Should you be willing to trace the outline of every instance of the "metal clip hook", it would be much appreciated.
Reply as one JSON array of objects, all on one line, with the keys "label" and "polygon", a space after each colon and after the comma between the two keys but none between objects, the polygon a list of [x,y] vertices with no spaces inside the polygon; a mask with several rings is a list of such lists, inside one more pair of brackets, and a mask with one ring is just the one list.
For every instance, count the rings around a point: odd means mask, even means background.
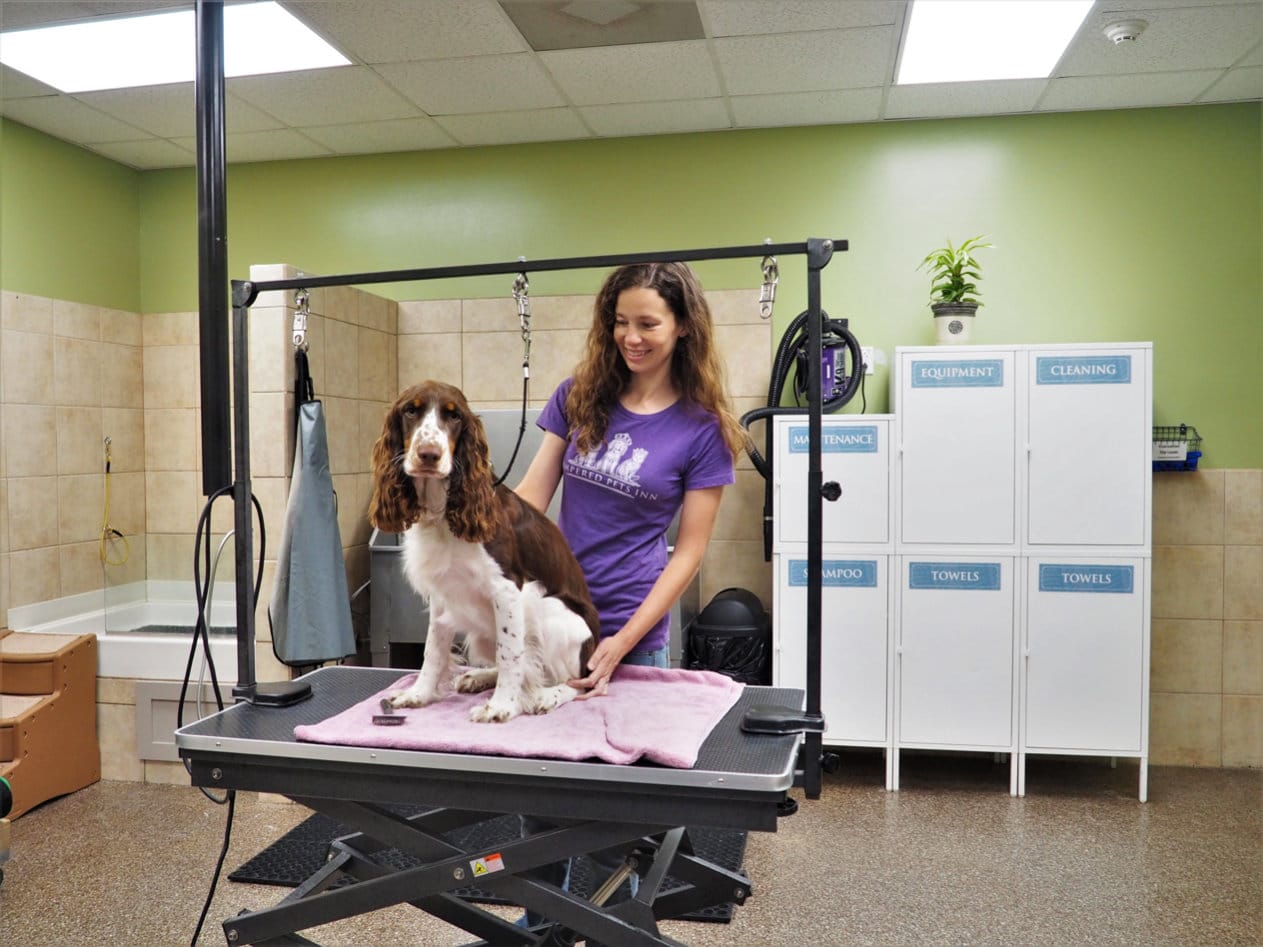
[{"label": "metal clip hook", "polygon": [[305,352],[309,349],[307,335],[310,293],[306,288],[298,288],[295,297],[295,311],[293,319],[293,344],[295,349]]},{"label": "metal clip hook", "polygon": [[772,314],[777,284],[779,280],[778,264],[774,256],[765,256],[762,262],[762,269],[763,281],[759,298],[760,316],[765,319],[770,318]]}]

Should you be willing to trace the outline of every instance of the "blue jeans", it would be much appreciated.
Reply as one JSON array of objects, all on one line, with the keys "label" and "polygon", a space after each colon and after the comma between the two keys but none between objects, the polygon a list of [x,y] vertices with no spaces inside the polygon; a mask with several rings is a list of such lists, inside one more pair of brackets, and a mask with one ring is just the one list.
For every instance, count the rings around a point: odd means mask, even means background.
[{"label": "blue jeans", "polygon": [[[572,862],[568,860],[547,865],[528,873],[530,877],[551,883],[565,890],[569,890]],[[622,660],[620,664],[664,668],[669,668],[669,644],[665,644],[659,648],[649,651],[630,652]],[[598,851],[588,855],[597,876],[594,881],[597,888],[622,865],[623,857],[619,854],[608,851]],[[531,816],[522,815],[521,819],[523,836],[545,828],[549,825]],[[532,912],[528,912],[518,923],[523,926],[534,926],[544,920]],[[630,897],[634,897],[638,891],[639,876],[632,872],[627,881],[630,888]],[[617,892],[613,900],[618,900]]]}]

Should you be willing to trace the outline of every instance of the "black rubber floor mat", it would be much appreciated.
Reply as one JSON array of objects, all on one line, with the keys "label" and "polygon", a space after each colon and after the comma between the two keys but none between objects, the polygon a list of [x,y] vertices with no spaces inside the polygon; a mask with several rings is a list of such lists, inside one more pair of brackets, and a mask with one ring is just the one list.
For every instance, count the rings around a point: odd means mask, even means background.
[{"label": "black rubber floor mat", "polygon": [[[303,882],[325,863],[331,841],[351,831],[335,820],[322,814],[314,814],[227,875],[231,881],[294,887]],[[739,831],[697,828],[688,831],[697,855],[727,870],[741,871],[746,843],[746,833]],[[445,834],[448,840],[465,848],[486,848],[517,839],[520,833],[520,821],[517,815],[507,815]],[[595,889],[593,866],[587,857],[581,856],[572,865],[569,890],[578,897],[589,897]],[[733,904],[722,903],[684,915],[686,920],[726,923],[732,919]],[[412,856],[397,849],[386,849],[373,856],[379,863],[395,868],[415,867],[418,863]],[[470,901],[494,904],[506,903],[492,894],[472,886],[455,892]],[[666,892],[682,884],[668,875],[661,889]],[[399,814],[407,816],[414,812],[400,809]],[[347,877],[337,884],[351,883]]]}]

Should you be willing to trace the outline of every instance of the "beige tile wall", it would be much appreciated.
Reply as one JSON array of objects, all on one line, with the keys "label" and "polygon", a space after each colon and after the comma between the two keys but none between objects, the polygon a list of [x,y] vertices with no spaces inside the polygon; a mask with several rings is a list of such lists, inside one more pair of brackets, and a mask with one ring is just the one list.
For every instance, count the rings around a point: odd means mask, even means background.
[{"label": "beige tile wall", "polygon": [[1153,574],[1150,750],[1152,763],[1228,767],[1263,767],[1263,470],[1205,470],[1154,474],[1153,499]]},{"label": "beige tile wall", "polygon": [[[142,380],[142,320],[139,314],[9,292],[0,292],[0,615],[15,607],[97,590],[145,577],[145,481],[144,392]],[[112,439],[108,518],[110,525],[128,535],[127,562],[108,566],[101,561],[100,538],[106,513],[105,438]],[[124,550],[118,547],[109,558],[122,558]]]}]

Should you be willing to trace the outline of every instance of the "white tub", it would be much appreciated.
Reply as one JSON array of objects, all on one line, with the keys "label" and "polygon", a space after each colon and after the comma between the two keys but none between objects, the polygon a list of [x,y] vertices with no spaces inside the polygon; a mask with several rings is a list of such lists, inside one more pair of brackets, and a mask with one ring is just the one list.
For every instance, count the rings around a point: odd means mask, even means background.
[{"label": "white tub", "polygon": [[[94,633],[98,641],[98,676],[150,680],[182,680],[188,659],[197,612],[191,583],[148,581],[108,590],[81,594],[9,609],[7,624],[11,630],[35,633],[75,634]],[[236,636],[212,635],[209,643],[220,683],[235,682],[237,674]],[[236,627],[234,586],[218,584],[211,603],[211,627]],[[170,632],[155,633],[138,630],[158,626],[188,628],[187,634]],[[191,672],[198,677],[202,651],[200,646]]]}]

